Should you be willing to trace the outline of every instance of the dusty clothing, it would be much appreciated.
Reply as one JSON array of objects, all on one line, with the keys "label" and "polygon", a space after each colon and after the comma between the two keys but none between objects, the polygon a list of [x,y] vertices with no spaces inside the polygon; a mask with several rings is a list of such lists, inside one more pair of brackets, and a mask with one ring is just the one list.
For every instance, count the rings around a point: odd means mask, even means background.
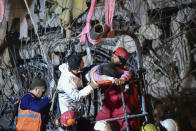
[{"label": "dusty clothing", "polygon": [[[106,87],[104,90],[104,97],[102,110],[100,111],[96,117],[96,120],[100,120],[112,118],[119,117],[123,117],[124,115],[123,107],[122,102],[121,92],[119,87],[112,86],[110,87]],[[129,94],[130,93],[124,93],[124,97],[126,106],[126,110],[129,115],[131,114],[135,114],[140,112],[140,107],[139,105],[137,88],[133,83],[131,84],[130,84],[133,89],[133,93]],[[140,125],[139,120],[138,118],[132,118],[134,119],[129,119],[129,125],[132,130],[136,131],[138,130]],[[117,120],[117,121],[121,128],[121,130],[124,130],[126,127],[126,123],[124,119],[120,119],[122,120]]]},{"label": "dusty clothing", "polygon": [[22,100],[21,98],[20,108],[24,110],[31,110],[36,112],[40,112],[44,110],[48,105],[50,100],[49,101],[48,97],[46,97],[42,99],[38,99],[30,92],[29,92],[24,96],[23,96]]},{"label": "dusty clothing", "polygon": [[41,113],[32,111],[30,110],[23,110],[19,108],[18,116],[17,121],[17,126],[16,124],[17,131],[41,131],[42,123],[41,117]]},{"label": "dusty clothing", "polygon": [[[124,115],[122,100],[121,93],[121,88],[123,87],[120,87],[112,85],[113,86],[105,87],[104,90],[104,97],[102,110],[100,111],[96,117],[96,120],[100,120],[118,117],[123,117]],[[124,93],[124,97],[126,106],[126,110],[128,114],[132,114],[139,113],[140,109],[139,105],[137,88],[134,83],[131,83],[130,85],[130,89],[131,87],[133,91],[132,93],[126,92]],[[129,119],[128,123],[129,123],[130,128],[135,131],[139,129],[139,119],[137,118],[132,118],[134,119]],[[122,78],[130,79],[132,76],[132,74],[130,72],[118,67],[117,70],[121,77]],[[93,69],[97,68],[99,67],[93,67],[91,71],[91,77],[93,76],[96,81],[103,81],[102,76],[95,72],[92,76]],[[126,123],[124,119],[120,119],[122,120],[117,120],[117,122],[120,126],[122,131],[123,130],[126,129]]]},{"label": "dusty clothing", "polygon": [[19,107],[18,116],[16,126],[17,130],[21,131],[22,130],[29,131],[33,131],[38,130],[36,131],[41,131],[42,124],[41,115],[41,111],[48,106],[49,102],[49,99],[47,97],[42,99],[37,99],[32,93],[28,92],[21,100]]},{"label": "dusty clothing", "polygon": [[[69,110],[76,111],[76,112],[80,110],[82,108],[82,104],[81,99],[85,97],[90,94],[93,90],[93,88],[89,85],[83,88],[81,87],[83,87],[82,80],[78,77],[68,70],[68,64],[66,63],[65,65],[65,63],[59,66],[59,70],[61,71],[61,75],[59,81],[58,80],[58,85],[57,87],[60,93],[59,94],[59,104],[61,112],[61,114]],[[78,89],[82,88],[81,90]]]}]

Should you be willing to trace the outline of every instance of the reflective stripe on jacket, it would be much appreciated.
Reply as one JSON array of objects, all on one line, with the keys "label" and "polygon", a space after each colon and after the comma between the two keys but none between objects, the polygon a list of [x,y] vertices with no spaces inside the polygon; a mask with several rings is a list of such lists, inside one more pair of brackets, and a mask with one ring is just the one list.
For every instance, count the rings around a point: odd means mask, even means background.
[{"label": "reflective stripe on jacket", "polygon": [[23,110],[19,108],[18,116],[17,121],[17,126],[16,124],[17,131],[41,131],[41,127],[42,123],[41,118],[41,114],[39,112],[35,112],[30,110]]},{"label": "reflective stripe on jacket", "polygon": [[[19,105],[18,116],[16,126],[17,131],[41,131],[42,122],[41,117],[41,113],[30,110],[24,110],[20,108],[20,103]],[[33,97],[35,97],[32,94],[28,93],[30,95]]]}]

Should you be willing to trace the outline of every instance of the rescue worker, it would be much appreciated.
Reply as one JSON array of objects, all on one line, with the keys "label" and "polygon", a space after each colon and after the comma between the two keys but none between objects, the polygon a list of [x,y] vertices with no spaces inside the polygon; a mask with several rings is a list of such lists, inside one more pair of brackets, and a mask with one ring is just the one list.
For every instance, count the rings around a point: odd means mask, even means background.
[{"label": "rescue worker", "polygon": [[[95,85],[91,84],[88,85],[84,87],[83,84],[80,73],[84,65],[84,61],[83,61],[81,56],[79,55],[72,55],[68,58],[67,63],[64,63],[59,66],[59,70],[61,71],[61,75],[59,79],[57,87],[59,91],[59,105],[61,113],[61,122],[64,122],[60,124],[66,127],[71,125],[67,123],[66,120],[62,120],[65,118],[70,118],[68,117],[63,115],[74,114],[70,112],[73,112],[77,115],[71,115],[75,117],[81,113],[83,105],[81,100],[91,93],[96,87]],[[74,119],[73,117],[71,118]]]},{"label": "rescue worker", "polygon": [[131,73],[124,68],[124,64],[125,66],[127,59],[128,61],[128,53],[126,49],[121,47],[120,47],[115,50],[111,59],[111,63],[119,64],[121,66],[117,67],[117,69],[119,73],[119,74],[123,75],[120,77],[122,78],[115,81],[117,82],[114,82],[118,85],[121,85],[125,83],[127,81],[131,79],[133,75],[131,74],[133,73]]},{"label": "rescue worker", "polygon": [[31,90],[25,95],[22,98],[19,105],[18,118],[17,117],[16,127],[17,131],[41,131],[42,127],[41,113],[49,104],[50,99],[47,97],[46,97],[42,99],[41,98],[44,93],[46,89],[46,85],[45,81],[37,77],[35,77],[32,82],[31,85]]},{"label": "rescue worker", "polygon": [[[124,86],[120,87],[115,87],[117,86],[114,85],[104,88],[104,97],[102,110],[97,114],[96,119],[97,120],[102,120],[112,118],[120,117],[124,116],[121,93],[121,89],[122,87],[124,91]],[[128,52],[123,48],[117,48],[114,53],[111,59],[111,63],[119,65],[115,67],[115,68],[119,75],[113,76],[114,78],[115,76],[114,83],[117,85],[122,85],[129,81],[133,76],[133,74],[128,71],[126,71],[123,67],[128,59]],[[124,97],[126,106],[126,110],[128,114],[134,113],[138,113],[140,109],[139,104],[137,88],[134,83],[132,83],[130,84],[133,91],[130,95],[128,92],[124,92]],[[128,128],[131,130],[139,130],[139,119],[135,118],[128,120],[128,122],[130,127]],[[117,120],[117,122],[120,126],[120,130],[122,131],[126,130],[126,124],[125,119],[120,119],[122,120]],[[97,75],[106,75],[107,71],[109,71],[108,73],[110,74],[109,68],[102,72],[104,72],[104,74],[101,74],[98,70],[99,74]],[[99,77],[96,77],[96,72],[94,76],[95,81],[100,81],[102,80],[97,78]],[[101,130],[103,129],[98,129]]]}]

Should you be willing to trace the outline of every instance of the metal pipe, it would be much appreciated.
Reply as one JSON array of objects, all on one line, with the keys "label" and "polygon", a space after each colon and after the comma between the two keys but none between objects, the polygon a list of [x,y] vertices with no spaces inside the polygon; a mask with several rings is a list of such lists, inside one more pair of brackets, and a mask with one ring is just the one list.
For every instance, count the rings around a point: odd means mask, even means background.
[{"label": "metal pipe", "polygon": [[[140,74],[140,78],[141,78],[144,80],[140,82],[141,89],[142,91],[142,95],[141,93],[142,97],[142,109],[143,113],[146,113],[146,102],[145,98],[146,94],[144,93],[146,93],[145,86],[145,80],[143,71],[141,71]],[[145,120],[148,121],[148,117],[146,116],[145,115]],[[143,85],[143,89],[142,87]]]},{"label": "metal pipe", "polygon": [[124,115],[126,116],[124,116],[126,123],[127,131],[129,131],[129,128],[127,115],[125,101],[124,99],[123,88],[121,88],[121,94],[123,107]]},{"label": "metal pipe", "polygon": [[104,56],[108,58],[110,58],[112,57],[108,54],[99,50],[95,50],[95,52],[97,52]]},{"label": "metal pipe", "polygon": [[[139,74],[139,78],[143,79],[144,80],[140,82],[140,89],[142,97],[142,112],[145,113],[146,113],[146,107],[145,98],[145,94],[143,93],[146,93],[145,89],[145,85],[144,81],[145,83],[144,79],[145,80],[143,72],[142,68],[143,70],[143,61],[142,54],[142,50],[139,40],[136,38],[134,38],[136,47],[137,51],[136,49],[137,55],[137,59]],[[147,115],[146,117],[145,115],[145,120],[148,121]]]},{"label": "metal pipe", "polygon": [[[118,117],[109,119],[100,120],[96,121],[93,121],[93,123],[100,121],[106,121],[106,122],[118,120],[123,119],[125,119],[125,116],[122,117]],[[128,119],[131,118],[142,117],[148,115],[147,111],[146,113],[139,114],[133,115],[128,115],[126,116]]]}]

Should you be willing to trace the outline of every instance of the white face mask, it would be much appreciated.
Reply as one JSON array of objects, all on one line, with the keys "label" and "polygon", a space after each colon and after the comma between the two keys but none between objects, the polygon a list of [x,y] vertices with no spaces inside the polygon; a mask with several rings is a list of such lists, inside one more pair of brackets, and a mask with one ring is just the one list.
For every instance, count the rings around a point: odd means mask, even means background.
[{"label": "white face mask", "polygon": [[78,75],[84,71],[81,70],[76,70],[71,72],[74,73],[72,74]]},{"label": "white face mask", "polygon": [[82,73],[84,71],[80,70],[76,73]]}]

